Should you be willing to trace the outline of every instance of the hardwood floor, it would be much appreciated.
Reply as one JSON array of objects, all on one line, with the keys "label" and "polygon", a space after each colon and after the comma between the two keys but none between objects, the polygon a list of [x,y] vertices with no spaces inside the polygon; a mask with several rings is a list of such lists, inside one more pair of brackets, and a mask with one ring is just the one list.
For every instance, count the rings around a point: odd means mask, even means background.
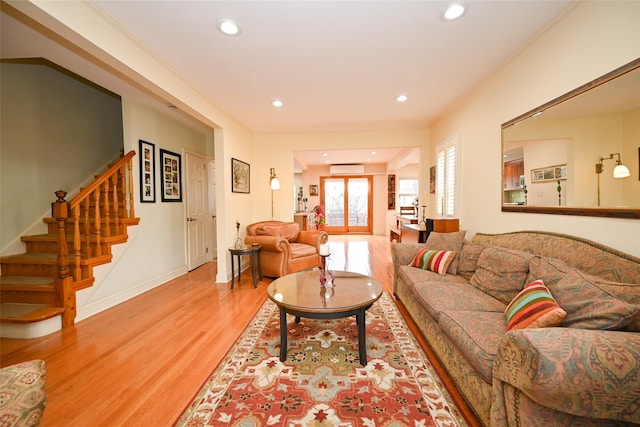
[{"label": "hardwood floor", "polygon": [[[117,306],[78,323],[72,327],[45,337],[31,340],[0,339],[0,365],[5,366],[31,359],[44,359],[47,367],[46,389],[48,400],[41,426],[172,426],[195,394],[251,320],[266,298],[266,288],[271,279],[266,278],[254,289],[250,272],[243,274],[241,282],[231,290],[229,284],[215,284],[216,264],[210,263]],[[351,270],[375,277],[382,283],[384,290],[392,294],[392,271],[388,236],[330,236],[331,254],[329,268],[337,270]],[[465,413],[469,411],[458,396],[454,396]],[[468,415],[471,425],[475,423],[472,415]]]}]

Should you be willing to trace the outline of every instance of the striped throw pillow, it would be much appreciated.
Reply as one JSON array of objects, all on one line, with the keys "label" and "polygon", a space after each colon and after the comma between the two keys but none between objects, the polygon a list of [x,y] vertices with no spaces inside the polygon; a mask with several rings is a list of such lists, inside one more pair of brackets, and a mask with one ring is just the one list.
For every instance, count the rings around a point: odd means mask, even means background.
[{"label": "striped throw pillow", "polygon": [[532,328],[551,327],[560,325],[567,313],[560,307],[550,292],[544,284],[542,280],[537,280],[527,284],[514,299],[510,302],[505,311],[507,323],[507,330],[517,329]]},{"label": "striped throw pillow", "polygon": [[432,271],[444,276],[450,263],[452,262],[456,254],[456,251],[440,251],[425,249],[421,249],[410,263],[410,266]]}]

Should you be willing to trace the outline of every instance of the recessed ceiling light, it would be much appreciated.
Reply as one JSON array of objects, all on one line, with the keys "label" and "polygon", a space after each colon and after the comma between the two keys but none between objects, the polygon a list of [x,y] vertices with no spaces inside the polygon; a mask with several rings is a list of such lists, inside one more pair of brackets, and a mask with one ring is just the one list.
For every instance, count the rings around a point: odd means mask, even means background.
[{"label": "recessed ceiling light", "polygon": [[404,102],[408,100],[408,97],[405,95],[400,95],[396,97],[396,101],[399,102]]},{"label": "recessed ceiling light", "polygon": [[375,155],[378,153],[375,151],[371,151],[370,153],[371,155]]},{"label": "recessed ceiling light", "polygon": [[328,153],[324,152],[323,151],[322,156],[328,156]]},{"label": "recessed ceiling light", "polygon": [[283,106],[283,102],[281,100],[277,99],[273,101],[272,100],[272,105],[275,107],[279,108]]},{"label": "recessed ceiling light", "polygon": [[240,34],[240,28],[237,23],[232,20],[228,19],[223,19],[218,22],[218,29],[223,33],[230,36],[234,36]]},{"label": "recessed ceiling light", "polygon": [[448,5],[440,17],[445,21],[452,21],[457,19],[463,16],[467,11],[469,7],[466,3],[460,2],[455,2]]}]

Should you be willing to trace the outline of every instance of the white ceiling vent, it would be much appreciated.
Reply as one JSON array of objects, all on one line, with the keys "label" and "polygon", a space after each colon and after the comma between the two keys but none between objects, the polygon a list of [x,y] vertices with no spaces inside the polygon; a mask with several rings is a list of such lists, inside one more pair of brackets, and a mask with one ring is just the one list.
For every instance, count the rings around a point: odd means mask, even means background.
[{"label": "white ceiling vent", "polygon": [[360,175],[364,174],[364,165],[360,164],[340,164],[336,165],[330,165],[330,175]]}]

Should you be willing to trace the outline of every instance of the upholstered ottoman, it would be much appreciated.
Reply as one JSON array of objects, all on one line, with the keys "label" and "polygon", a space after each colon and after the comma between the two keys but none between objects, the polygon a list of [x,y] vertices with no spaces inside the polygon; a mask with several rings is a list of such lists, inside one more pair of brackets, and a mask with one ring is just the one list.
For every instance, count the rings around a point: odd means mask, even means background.
[{"label": "upholstered ottoman", "polygon": [[46,399],[45,386],[45,362],[41,360],[33,360],[5,367],[0,369],[0,426],[4,427],[17,426],[35,426],[39,425],[45,406]]}]

